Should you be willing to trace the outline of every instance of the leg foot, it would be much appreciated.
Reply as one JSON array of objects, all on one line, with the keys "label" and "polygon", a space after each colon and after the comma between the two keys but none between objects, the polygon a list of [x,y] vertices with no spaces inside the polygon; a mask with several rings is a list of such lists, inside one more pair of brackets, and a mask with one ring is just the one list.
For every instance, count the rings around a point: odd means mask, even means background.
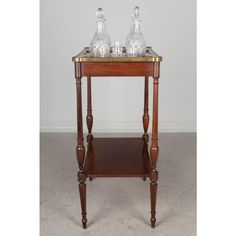
[{"label": "leg foot", "polygon": [[150,220],[151,222],[151,227],[154,228],[155,228],[156,219],[152,219]]},{"label": "leg foot", "polygon": [[155,228],[156,218],[156,204],[157,188],[157,182],[158,174],[156,170],[153,170],[150,178],[151,179],[150,188],[151,207],[151,218],[150,220],[152,229],[153,228]]},{"label": "leg foot", "polygon": [[156,197],[157,189],[157,185],[156,183],[152,183],[150,184],[151,200],[151,217],[150,221],[151,223],[151,227],[153,228],[155,227],[156,219]]},{"label": "leg foot", "polygon": [[85,220],[86,219],[82,219],[82,224],[84,229],[88,228],[87,227],[87,219]]},{"label": "leg foot", "polygon": [[83,228],[86,228],[87,226],[87,221],[86,214],[87,216],[86,207],[86,183],[85,185],[86,178],[85,174],[83,172],[79,172],[78,174],[79,186],[80,198],[81,206],[82,214],[81,212],[82,218],[82,222]]}]

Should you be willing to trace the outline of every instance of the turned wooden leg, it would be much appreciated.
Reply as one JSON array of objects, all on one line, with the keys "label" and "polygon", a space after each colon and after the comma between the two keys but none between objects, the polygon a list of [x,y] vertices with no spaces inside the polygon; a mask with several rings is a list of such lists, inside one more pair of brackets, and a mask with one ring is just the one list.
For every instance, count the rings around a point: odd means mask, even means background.
[{"label": "turned wooden leg", "polygon": [[154,228],[155,228],[156,220],[156,206],[157,190],[157,185],[158,173],[157,171],[153,171],[151,174],[150,192],[151,208],[151,219],[150,217],[151,227]]},{"label": "turned wooden leg", "polygon": [[148,89],[149,91],[148,87],[149,83],[148,76],[145,77],[144,92],[144,107],[143,122],[143,126],[144,132],[143,136],[144,140],[146,140],[147,144],[149,141],[149,136],[147,132],[148,130],[149,122],[148,105]]},{"label": "turned wooden leg", "polygon": [[79,186],[80,198],[81,206],[82,214],[81,212],[82,218],[82,224],[84,229],[86,229],[87,225],[87,221],[86,214],[87,216],[86,207],[86,183],[85,185],[86,178],[85,174],[83,172],[79,172],[78,175]]},{"label": "turned wooden leg", "polygon": [[84,168],[85,150],[83,142],[83,132],[82,111],[82,96],[81,85],[81,81],[82,75],[81,77],[80,63],[76,62],[75,63],[75,74],[76,82],[77,102],[77,144],[76,151],[77,159],[79,167],[78,177],[81,206],[82,214],[82,220],[83,228],[86,228],[87,221],[86,216],[86,186],[85,182],[86,180],[86,176],[84,172]]},{"label": "turned wooden leg", "polygon": [[77,158],[79,166],[80,171],[83,171],[83,167],[85,154],[85,148],[83,142],[83,129],[82,110],[82,95],[81,80],[82,78],[80,74],[80,63],[76,62],[75,65],[75,70],[76,84],[77,102],[77,145],[76,150]]},{"label": "turned wooden leg", "polygon": [[155,71],[153,81],[153,109],[152,130],[152,137],[150,150],[151,162],[152,167],[151,165],[150,181],[151,179],[150,187],[151,207],[151,220],[150,218],[151,223],[151,227],[155,228],[156,218],[156,201],[157,189],[158,173],[156,169],[156,166],[159,153],[158,140],[158,88],[159,68],[159,64],[155,64]]},{"label": "turned wooden leg", "polygon": [[92,111],[92,107],[91,90],[91,77],[87,77],[87,115],[86,119],[88,131],[87,140],[87,142],[91,141],[93,139],[93,135],[91,134],[92,130],[93,120]]}]

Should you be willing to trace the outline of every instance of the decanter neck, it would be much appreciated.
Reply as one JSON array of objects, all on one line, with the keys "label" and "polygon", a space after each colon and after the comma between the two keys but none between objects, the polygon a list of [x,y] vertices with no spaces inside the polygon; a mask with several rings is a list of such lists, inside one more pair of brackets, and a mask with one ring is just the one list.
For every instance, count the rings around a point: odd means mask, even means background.
[{"label": "decanter neck", "polygon": [[133,30],[136,32],[140,31],[141,29],[141,27],[140,20],[134,20],[133,26]]},{"label": "decanter neck", "polygon": [[105,28],[105,22],[103,21],[98,21],[97,24],[97,32],[99,32],[99,33],[103,31]]}]

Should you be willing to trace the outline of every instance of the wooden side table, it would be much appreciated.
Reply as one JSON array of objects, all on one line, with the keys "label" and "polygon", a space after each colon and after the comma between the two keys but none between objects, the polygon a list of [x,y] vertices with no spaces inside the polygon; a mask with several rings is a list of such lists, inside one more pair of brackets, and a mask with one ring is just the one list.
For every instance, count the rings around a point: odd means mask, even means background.
[{"label": "wooden side table", "polygon": [[[160,72],[160,63],[163,58],[159,56],[148,46],[144,57],[127,57],[125,54],[120,57],[95,58],[91,56],[89,48],[86,48],[79,54],[72,59],[75,67],[75,72],[77,96],[77,142],[76,153],[79,167],[78,176],[79,187],[82,215],[82,222],[83,228],[87,228],[86,195],[86,185],[85,183],[87,178],[108,177],[135,177],[150,178],[151,212],[151,226],[155,228],[156,216],[155,218],[158,173],[156,167],[159,152],[158,141],[158,87]],[[93,138],[92,131],[93,120],[92,111],[91,88],[91,76],[141,76],[145,78],[144,87],[144,113],[142,118],[144,133],[141,138]],[[81,81],[82,77],[87,77],[87,116],[86,118],[88,131],[87,140],[87,153],[85,150],[83,137]],[[152,135],[151,139],[150,152],[148,150],[149,137],[148,132],[149,119],[148,108],[148,81],[149,77],[153,77],[153,107],[152,130]]]}]

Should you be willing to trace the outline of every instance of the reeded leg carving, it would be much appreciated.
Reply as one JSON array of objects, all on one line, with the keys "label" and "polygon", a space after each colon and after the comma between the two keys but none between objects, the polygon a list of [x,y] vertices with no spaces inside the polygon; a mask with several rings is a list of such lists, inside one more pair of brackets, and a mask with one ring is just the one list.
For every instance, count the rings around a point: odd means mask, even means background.
[{"label": "reeded leg carving", "polygon": [[93,120],[92,111],[92,107],[91,90],[91,77],[87,77],[87,115],[86,119],[88,131],[87,140],[87,142],[91,141],[93,139],[93,135],[91,134],[92,130]]},{"label": "reeded leg carving", "polygon": [[86,214],[87,216],[86,207],[86,183],[85,185],[86,178],[85,174],[83,172],[79,171],[78,173],[79,189],[80,194],[80,198],[82,213],[81,212],[82,218],[82,224],[84,229],[86,229],[87,225],[87,221]]},{"label": "reeded leg carving", "polygon": [[82,77],[80,71],[80,63],[76,62],[75,63],[75,74],[76,82],[77,102],[77,143],[76,152],[79,168],[78,176],[79,186],[80,198],[82,214],[82,220],[83,228],[86,228],[87,221],[86,216],[86,186],[85,182],[86,180],[86,176],[84,172],[84,168],[85,150],[83,142],[83,133],[82,112],[82,98],[81,83],[81,79]]},{"label": "reeded leg carving", "polygon": [[151,163],[151,167],[150,180],[151,180],[150,187],[151,207],[151,220],[150,218],[151,223],[151,227],[154,228],[155,227],[156,219],[156,205],[157,187],[158,173],[156,169],[156,166],[159,153],[158,140],[158,80],[159,76],[155,77],[154,76],[153,85],[153,109],[152,130],[152,137],[150,151]]},{"label": "reeded leg carving", "polygon": [[143,126],[144,132],[143,136],[144,140],[146,140],[147,144],[149,141],[149,136],[147,132],[148,130],[149,122],[148,105],[148,82],[149,84],[148,79],[148,78],[146,75],[145,79],[144,92],[144,107],[143,122]]}]

